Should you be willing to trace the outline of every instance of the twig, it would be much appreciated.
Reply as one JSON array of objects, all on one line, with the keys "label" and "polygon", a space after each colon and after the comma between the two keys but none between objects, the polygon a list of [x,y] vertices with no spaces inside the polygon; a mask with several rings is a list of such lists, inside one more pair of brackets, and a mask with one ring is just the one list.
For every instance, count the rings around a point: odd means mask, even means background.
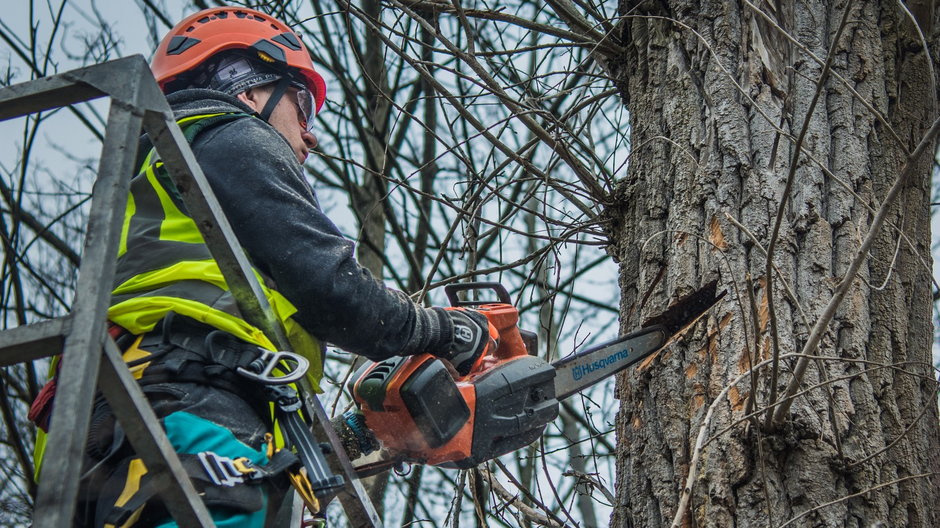
[{"label": "twig", "polygon": [[[811,326],[805,311],[785,277],[775,264],[774,269],[792,302],[798,311],[805,327],[808,328]],[[831,390],[831,387],[827,385],[827,400],[830,419],[833,423],[833,428],[836,433],[834,437],[840,455],[842,455],[842,449],[841,440],[837,433],[841,429],[838,415],[835,411],[835,400]],[[744,226],[730,215],[726,213],[726,218],[745,233],[752,241],[756,248],[767,255],[766,251],[751,231]],[[757,398],[757,389],[756,378],[751,378],[752,389],[752,393],[749,398],[749,404]],[[759,351],[760,346],[759,339],[759,329],[756,324],[756,314],[755,317],[755,331],[757,334],[755,337],[755,345]],[[825,378],[829,375],[824,371],[820,364],[819,369],[821,375]],[[749,288],[748,292],[751,296],[753,291]],[[756,310],[756,304],[752,301],[755,306]]]},{"label": "twig", "polygon": [[863,459],[847,465],[847,470],[850,470],[875,458],[891,449],[901,441],[927,413],[929,411],[935,408],[936,400],[929,400],[921,412],[895,440],[883,448]]},{"label": "twig", "polygon": [[571,514],[564,504],[561,498],[558,494],[558,490],[551,477],[544,454],[545,450],[545,438],[543,435],[539,440],[539,450],[543,455],[540,459],[544,476],[548,482],[548,486],[558,504],[558,507],[573,524],[577,525],[577,522],[572,518]]},{"label": "twig", "polygon": [[494,459],[495,464],[528,500],[537,506],[549,516],[557,523],[561,525],[565,524],[562,520],[553,513],[550,508],[549,508],[534,496],[508,469],[499,459]]},{"label": "twig", "polygon": [[927,94],[932,95],[936,94],[936,78],[932,58],[930,52],[930,48],[920,25],[914,16],[902,0],[898,0],[897,3],[899,8],[910,20],[917,32],[919,38],[919,42],[924,50],[924,55],[928,73],[929,84]]},{"label": "twig", "polygon": [[[622,47],[607,39],[597,41],[585,40],[585,36],[577,33],[546,24],[541,24],[529,19],[513,16],[497,10],[463,9],[465,15],[469,17],[508,23],[536,32],[552,36],[569,41],[574,45],[592,48],[601,48],[604,54],[615,57],[621,55],[624,51]],[[455,11],[454,6],[450,3],[425,0],[402,0],[402,4],[414,9],[429,10],[436,12],[451,13]]]},{"label": "twig", "polygon": [[527,505],[520,499],[518,494],[513,494],[504,488],[485,465],[481,465],[479,469],[486,478],[488,483],[493,491],[502,499],[514,507],[519,513],[532,522],[539,525],[554,528],[562,528],[568,525],[566,525],[555,521],[531,507]]},{"label": "twig", "polygon": [[439,41],[443,43],[448,50],[464,62],[479,75],[493,95],[499,98],[515,116],[519,120],[563,159],[568,164],[596,202],[601,204],[606,200],[608,192],[597,184],[595,175],[575,156],[566,143],[547,130],[539,123],[529,115],[530,109],[509,96],[483,67],[474,58],[452,43],[435,28],[400,2],[393,1],[401,6],[414,19],[420,24],[427,27],[435,32]]},{"label": "twig", "polygon": [[[682,489],[676,513],[671,524],[672,528],[679,528],[686,513],[691,499],[692,490],[697,479],[697,466],[704,448],[715,439],[737,425],[766,410],[767,409],[759,409],[728,426],[709,438],[707,434],[713,414],[719,403],[725,400],[728,392],[745,378],[754,374],[759,369],[771,363],[773,359],[767,359],[757,364],[750,370],[741,374],[725,386],[710,405],[699,429],[689,464],[689,468],[685,485]],[[813,356],[806,356],[802,354],[783,354],[780,359],[799,357],[804,360],[820,359],[826,361],[849,361],[863,363],[871,363],[888,368],[897,368],[897,365],[883,365],[863,360],[848,360],[841,358],[836,358]],[[849,379],[857,376],[858,373],[843,377]],[[833,379],[826,383],[832,383],[841,379]],[[824,384],[818,384],[815,388]]]},{"label": "twig", "polygon": [[696,441],[690,461],[686,483],[681,492],[676,513],[671,524],[671,528],[679,528],[683,526],[681,522],[686,513],[691,497],[692,489],[696,481],[697,467],[705,442],[708,427],[717,404],[723,400],[731,388],[737,385],[740,381],[756,372],[761,367],[771,362],[771,358],[755,365],[753,369],[742,374],[729,383],[716,397],[714,401],[710,404],[699,430]]},{"label": "twig", "polygon": [[[888,131],[890,135],[901,149],[907,154],[909,153],[908,149],[897,133],[881,112],[876,109],[873,104],[860,95],[855,88],[854,83],[850,83],[837,72],[834,71],[830,73],[843,84],[841,85],[854,95],[857,100],[871,112],[883,127]],[[823,61],[791,34],[780,26],[777,22],[752,3],[750,0],[744,0],[745,5],[751,8],[758,14],[772,27],[779,31],[782,36],[799,48],[816,63],[822,65]]]},{"label": "twig", "polygon": [[[858,377],[862,374],[869,373],[882,369],[892,369],[921,381],[937,383],[936,380],[899,368],[897,364],[885,364],[863,360],[851,360],[844,358],[838,358],[818,356],[803,356],[798,353],[791,353],[782,357],[806,357],[810,360],[821,361],[837,361],[851,363],[871,364],[875,366],[856,373],[848,374],[834,378],[827,379],[798,392],[795,396],[802,396],[825,386],[830,386],[838,382],[851,380]],[[766,411],[774,405],[773,404],[760,408],[733,421],[710,437],[704,443],[702,448],[706,447],[726,433],[757,415]]]}]

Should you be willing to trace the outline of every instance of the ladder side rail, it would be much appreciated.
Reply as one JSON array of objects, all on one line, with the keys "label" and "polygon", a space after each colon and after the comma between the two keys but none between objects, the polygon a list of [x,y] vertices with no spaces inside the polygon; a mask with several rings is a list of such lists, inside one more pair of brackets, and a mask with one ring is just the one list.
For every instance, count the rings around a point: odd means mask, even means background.
[{"label": "ladder side rail", "polygon": [[43,463],[40,474],[40,484],[34,508],[34,522],[36,526],[62,527],[70,526],[78,495],[81,467],[100,362],[112,281],[115,271],[117,249],[129,186],[128,175],[133,169],[135,150],[127,145],[136,145],[141,127],[141,116],[112,101],[109,114],[97,179],[92,192],[92,201],[83,253],[72,308],[72,329],[65,337],[55,399],[51,420],[54,425],[49,432],[48,445],[55,447],[56,463]]},{"label": "ladder side rail", "polygon": [[[136,449],[149,451],[144,457],[174,516],[188,526],[213,527],[213,523],[172,448],[167,452],[169,441],[157,422],[152,409],[121,360],[105,330],[105,321],[116,264],[117,248],[136,150],[142,123],[142,106],[170,110],[143,57],[137,55],[11,86],[0,89],[0,121],[105,96],[111,96],[108,122],[92,198],[82,260],[71,311],[65,316],[4,331],[0,335],[0,365],[28,361],[61,353],[63,357],[52,420],[58,425],[49,434],[49,443],[55,446],[42,470],[38,495],[34,508],[34,526],[71,527],[78,493],[81,466],[97,377],[108,387],[102,387],[118,418]],[[101,361],[104,344],[114,347],[107,361]],[[131,379],[131,385],[113,386],[114,381]],[[149,412],[152,421],[140,420]],[[137,392],[124,392],[129,387]]]}]

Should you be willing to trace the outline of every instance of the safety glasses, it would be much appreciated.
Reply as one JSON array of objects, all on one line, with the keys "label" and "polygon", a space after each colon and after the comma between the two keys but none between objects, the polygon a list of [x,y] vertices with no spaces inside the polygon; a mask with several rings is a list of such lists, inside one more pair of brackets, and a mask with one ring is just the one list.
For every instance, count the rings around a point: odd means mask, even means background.
[{"label": "safety glasses", "polygon": [[298,118],[302,127],[309,132],[312,128],[314,114],[313,110],[314,106],[312,93],[303,85],[298,85],[298,83],[292,83],[292,87],[296,88],[296,92],[297,104],[300,111]]}]

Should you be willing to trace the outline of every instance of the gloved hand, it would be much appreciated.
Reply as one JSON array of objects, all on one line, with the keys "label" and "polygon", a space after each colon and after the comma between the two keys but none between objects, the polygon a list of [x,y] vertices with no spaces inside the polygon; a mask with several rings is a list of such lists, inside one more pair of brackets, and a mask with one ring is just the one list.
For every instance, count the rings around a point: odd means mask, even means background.
[{"label": "gloved hand", "polygon": [[476,311],[463,309],[447,310],[440,308],[433,308],[439,317],[449,319],[450,325],[445,324],[441,326],[453,328],[450,339],[446,339],[447,328],[441,333],[445,335],[444,346],[429,350],[431,354],[447,361],[454,367],[461,376],[468,374],[474,365],[483,354],[490,339],[490,324],[486,316]]}]

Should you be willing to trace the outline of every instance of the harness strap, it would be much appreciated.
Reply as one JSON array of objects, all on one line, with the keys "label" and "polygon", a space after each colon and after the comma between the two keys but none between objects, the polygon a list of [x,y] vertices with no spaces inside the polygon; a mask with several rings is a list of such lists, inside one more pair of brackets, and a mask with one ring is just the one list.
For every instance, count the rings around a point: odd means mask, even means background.
[{"label": "harness strap", "polygon": [[308,425],[303,421],[298,412],[302,404],[296,391],[288,386],[269,386],[265,389],[270,399],[275,405],[275,411],[276,417],[289,445],[296,450],[314,490],[317,496],[324,497],[331,496],[344,487],[344,478],[331,472],[323,453],[321,445],[315,441]]},{"label": "harness strap", "polygon": [[[239,395],[254,407],[259,416],[270,416],[269,398],[265,393],[266,383],[288,383],[303,375],[309,364],[301,357],[287,352],[271,352],[183,315],[169,312],[151,332],[141,336],[136,346],[137,353],[126,363],[132,370],[137,369],[135,376],[141,385],[188,382],[207,385]],[[275,369],[284,375],[275,377],[273,373]]]},{"label": "harness strap", "polygon": [[245,342],[227,333],[173,312],[168,312],[157,328],[144,335],[138,347],[154,350],[149,356],[128,362],[129,367],[156,359],[175,347],[190,354],[186,359],[201,360],[206,364],[219,365],[233,371],[240,367],[247,367],[257,358],[262,349],[256,345]]},{"label": "harness strap", "polygon": [[[274,479],[300,465],[300,460],[288,450],[276,451],[267,464],[254,464],[246,458],[231,459],[208,451],[192,454],[179,454],[184,469],[207,506],[227,507],[250,512],[259,511],[263,506],[263,494],[257,485],[266,480]],[[140,475],[134,466],[139,465],[139,458],[130,460],[127,473],[121,472],[124,483],[109,482],[108,490],[113,494],[115,490],[121,492],[121,498],[103,496],[98,504],[109,504],[107,511],[100,510],[98,520],[105,526],[125,526],[146,505],[163,505],[158,501],[151,501],[160,491],[149,474]],[[127,490],[133,488],[133,484],[137,484],[137,489],[128,497]],[[126,483],[134,480],[129,488]]]}]

